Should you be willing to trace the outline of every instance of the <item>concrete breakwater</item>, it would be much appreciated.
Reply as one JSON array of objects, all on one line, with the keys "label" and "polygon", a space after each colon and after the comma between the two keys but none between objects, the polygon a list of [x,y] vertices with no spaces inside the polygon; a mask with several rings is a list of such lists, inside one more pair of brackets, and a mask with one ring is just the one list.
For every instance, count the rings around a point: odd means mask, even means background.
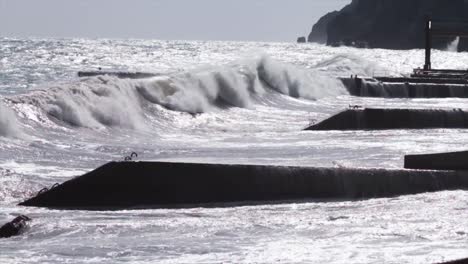
[{"label": "concrete breakwater", "polygon": [[78,77],[84,77],[105,76],[111,76],[123,79],[136,79],[149,78],[158,76],[160,75],[155,73],[139,72],[127,72],[107,71],[98,70],[96,71],[79,71],[78,73]]},{"label": "concrete breakwater", "polygon": [[433,154],[413,155],[409,155],[405,156],[405,168],[410,169],[416,169],[439,170],[468,170],[468,151],[461,152],[441,153]]},{"label": "concrete breakwater", "polygon": [[26,206],[30,206],[69,209],[108,210],[135,208],[168,208],[191,207],[203,205],[212,206],[224,206],[228,203],[260,203],[291,200],[314,199],[356,199],[394,196],[444,190],[468,189],[468,173],[453,171],[432,171],[332,168],[294,167],[253,165],[200,164],[157,162],[111,162],[80,177],[75,178],[47,191],[43,192],[20,204]]},{"label": "concrete breakwater", "polygon": [[449,98],[453,97],[460,98],[468,98],[468,82],[463,79],[448,79],[442,78],[438,79],[432,78],[400,78],[394,77],[366,78],[356,77],[358,78],[341,78],[342,82],[350,94],[354,96],[367,97],[400,98]]},{"label": "concrete breakwater", "polygon": [[396,129],[425,129],[448,128],[468,128],[468,112],[459,109],[449,110],[425,109],[372,109],[350,109],[337,114],[317,124],[310,126],[305,130],[373,130]]},{"label": "concrete breakwater", "polygon": [[442,263],[439,264],[468,264],[468,258],[464,259],[463,259],[446,262]]}]

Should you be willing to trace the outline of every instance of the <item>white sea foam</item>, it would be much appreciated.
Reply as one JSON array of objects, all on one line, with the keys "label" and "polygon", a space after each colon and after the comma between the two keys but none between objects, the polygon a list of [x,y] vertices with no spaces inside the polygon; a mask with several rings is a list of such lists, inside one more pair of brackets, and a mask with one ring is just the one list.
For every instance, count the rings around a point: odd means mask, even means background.
[{"label": "white sea foam", "polygon": [[325,72],[339,72],[343,76],[354,75],[369,76],[373,76],[382,72],[387,72],[389,70],[377,64],[377,63],[349,53],[342,53],[334,56],[330,58],[325,59],[317,63],[314,67],[316,69]]},{"label": "white sea foam", "polygon": [[347,93],[342,83],[338,79],[331,77],[324,73],[318,71],[314,69],[310,70],[300,69],[298,67],[278,62],[268,57],[263,57],[258,64],[258,72],[259,78],[271,88],[281,93],[297,98],[303,98],[315,100],[325,97],[342,95]]},{"label": "white sea foam", "polygon": [[458,36],[450,43],[449,43],[446,50],[452,52],[458,52],[459,43],[460,41],[460,37]]},{"label": "white sea foam", "polygon": [[9,137],[15,137],[19,138],[24,136],[24,135],[20,128],[18,124],[18,121],[13,111],[5,106],[0,102],[0,136]]},{"label": "white sea foam", "polygon": [[252,104],[250,93],[257,91],[258,85],[257,75],[253,74],[251,69],[238,68],[225,66],[219,68],[205,69],[198,71],[187,72],[180,74],[141,81],[136,88],[143,98],[150,102],[162,105],[173,110],[195,113],[207,112],[215,106],[220,104],[244,108],[250,108]]},{"label": "white sea foam", "polygon": [[257,60],[214,68],[195,71],[143,81],[137,87],[138,92],[148,101],[162,105],[170,109],[194,113],[206,112],[219,104],[244,108],[251,108],[253,104],[251,95],[255,93],[260,94],[271,90],[297,98],[318,99],[328,96],[336,96],[347,92],[339,80],[314,70],[300,69],[294,66],[279,62],[268,57],[264,56]]},{"label": "white sea foam", "polygon": [[23,103],[36,105],[50,116],[71,126],[92,128],[119,127],[133,129],[145,129],[145,124],[143,118],[138,96],[134,88],[134,84],[128,80],[123,80],[111,77],[97,77],[78,82],[68,83],[23,95],[13,99],[14,103]]},{"label": "white sea foam", "polygon": [[[182,263],[240,262],[384,263],[390,259],[397,263],[437,263],[446,260],[466,257],[468,191],[434,193],[360,201],[270,205],[227,208],[197,208],[185,210],[138,210],[105,212],[53,210],[15,206],[41,189],[66,180],[135,151],[139,154],[139,160],[155,160],[236,164],[259,164],[325,167],[336,165],[372,168],[402,168],[404,155],[463,150],[468,143],[468,130],[410,130],[301,132],[310,119],[322,120],[352,105],[380,108],[465,108],[468,99],[458,98],[432,99],[393,99],[340,96],[341,87],[323,92],[334,79],[328,76],[370,75],[381,70],[405,74],[424,64],[424,50],[398,51],[374,49],[335,48],[313,44],[160,41],[144,40],[23,39],[4,41],[0,38],[3,55],[7,58],[0,84],[0,93],[5,96],[5,107],[19,122],[18,127],[37,139],[30,142],[0,138],[0,223],[11,221],[16,214],[27,214],[34,219],[29,230],[17,238],[0,240],[0,263],[36,262],[61,263],[95,262]],[[106,69],[180,73],[154,79],[134,81],[104,77],[77,80],[75,72],[100,66]],[[433,59],[437,67],[465,69],[468,54],[434,50]],[[256,48],[272,57],[238,61],[240,53]],[[206,113],[194,116],[165,109],[161,105],[175,110]],[[151,132],[128,131],[120,128],[138,129],[150,125]],[[303,96],[313,100],[293,98],[288,95]],[[232,88],[226,89],[218,83],[228,83]],[[75,129],[77,125],[93,129]],[[298,86],[285,84],[306,83]]]},{"label": "white sea foam", "polygon": [[277,61],[265,56],[256,59],[222,66],[199,69],[176,74],[141,80],[127,80],[106,76],[89,78],[78,82],[67,83],[19,96],[13,100],[17,103],[23,103],[36,105],[54,119],[72,126],[98,129],[106,127],[120,127],[130,129],[147,129],[145,114],[152,114],[145,111],[145,104],[157,104],[176,111],[192,113],[203,113],[222,107],[254,108],[255,104],[254,95],[261,95],[267,92],[279,93],[297,98],[304,98],[313,100],[341,95],[347,93],[341,82],[337,79],[314,69],[308,70]]}]

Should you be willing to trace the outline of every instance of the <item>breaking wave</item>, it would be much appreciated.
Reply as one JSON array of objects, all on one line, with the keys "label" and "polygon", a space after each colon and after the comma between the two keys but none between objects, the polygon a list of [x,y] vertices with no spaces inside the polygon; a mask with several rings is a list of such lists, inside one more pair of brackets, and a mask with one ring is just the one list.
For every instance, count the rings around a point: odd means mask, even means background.
[{"label": "breaking wave", "polygon": [[297,98],[302,98],[314,100],[326,97],[336,96],[347,93],[343,85],[339,80],[314,69],[306,71],[290,65],[283,64],[264,56],[260,61],[257,68],[258,76],[267,86],[280,93]]},{"label": "breaking wave", "polygon": [[388,69],[381,66],[374,62],[367,60],[355,55],[351,54],[340,54],[321,61],[314,66],[315,69],[325,72],[329,72],[337,74],[341,76],[357,75],[364,76],[373,76],[381,74],[384,75],[395,74]]},{"label": "breaking wave", "polygon": [[81,81],[35,91],[28,94],[19,96],[11,99],[14,104],[28,104],[36,106],[50,117],[57,121],[62,122],[71,126],[92,128],[119,127],[134,129],[139,129],[144,127],[141,108],[139,106],[139,98],[132,82],[128,80],[121,80],[116,78],[98,77]]},{"label": "breaking wave", "polygon": [[19,138],[23,136],[23,134],[18,124],[18,121],[16,117],[14,112],[5,106],[1,103],[0,104],[0,136],[7,137],[14,137]]},{"label": "breaking wave", "polygon": [[316,100],[324,97],[335,96],[348,93],[341,82],[337,79],[315,70],[305,70],[273,60],[268,57],[262,57],[255,60],[218,67],[204,68],[182,73],[139,80],[120,79],[108,76],[94,77],[37,91],[10,99],[15,103],[33,104],[55,120],[72,126],[92,128],[115,127],[120,127],[132,129],[147,129],[145,115],[152,114],[147,109],[147,105],[159,105],[171,110],[196,114],[229,107],[251,108],[255,107],[257,95],[275,92],[297,98]]}]

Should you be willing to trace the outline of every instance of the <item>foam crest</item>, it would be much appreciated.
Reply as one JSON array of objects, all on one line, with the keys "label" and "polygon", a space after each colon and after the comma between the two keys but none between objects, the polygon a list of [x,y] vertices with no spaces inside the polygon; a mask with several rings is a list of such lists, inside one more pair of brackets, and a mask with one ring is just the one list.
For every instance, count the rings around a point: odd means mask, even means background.
[{"label": "foam crest", "polygon": [[223,66],[203,68],[187,72],[138,80],[119,79],[114,77],[104,76],[83,79],[77,82],[62,84],[20,96],[11,100],[17,103],[31,104],[37,106],[54,120],[76,127],[83,127],[97,129],[108,127],[116,127],[139,130],[148,128],[148,116],[156,114],[147,107],[153,105],[160,105],[171,110],[196,114],[229,107],[249,108],[254,109],[256,104],[261,103],[257,98],[265,93],[279,93],[297,98],[304,98],[314,100],[331,96],[336,96],[347,93],[341,81],[316,70],[306,70],[274,60],[266,56]]},{"label": "foam crest", "polygon": [[144,98],[150,102],[162,105],[172,110],[194,113],[200,113],[210,111],[216,106],[231,106],[245,108],[252,108],[251,93],[258,91],[259,85],[258,79],[256,75],[252,73],[251,69],[244,69],[249,66],[241,67],[232,66],[213,69],[208,69],[169,76],[160,77],[148,80],[141,81],[137,86],[137,90]]},{"label": "foam crest", "polygon": [[326,75],[315,70],[307,70],[300,69],[291,65],[287,65],[273,60],[267,57],[263,57],[258,64],[258,74],[260,79],[272,89],[286,95],[297,98],[304,98],[314,100],[326,97],[346,94],[346,91],[342,83],[337,79]]},{"label": "foam crest", "polygon": [[23,103],[36,105],[43,110],[50,116],[71,126],[93,128],[100,129],[106,127],[119,127],[131,129],[145,129],[145,125],[142,111],[138,96],[131,81],[118,79],[113,77],[97,77],[78,82],[65,84],[55,87],[47,88],[41,91],[36,91],[27,95],[15,98],[15,103]]},{"label": "foam crest", "polygon": [[376,63],[372,62],[358,56],[351,54],[340,54],[324,60],[323,60],[315,65],[314,69],[321,71],[327,72],[331,74],[335,74],[337,76],[343,76],[356,75],[367,76],[384,75],[388,75],[390,70],[384,68],[380,66]]},{"label": "foam crest", "polygon": [[5,106],[0,102],[0,136],[9,137],[14,137],[19,138],[23,137],[23,133],[20,128],[16,117],[14,112],[10,109]]},{"label": "foam crest", "polygon": [[153,103],[160,104],[173,110],[195,113],[207,112],[218,106],[231,106],[245,108],[253,108],[252,94],[261,94],[268,91],[272,91],[298,98],[304,98],[314,100],[329,96],[337,96],[347,92],[339,80],[314,70],[306,70],[282,63],[265,56],[258,59],[211,69],[207,69],[142,81],[137,88],[140,94],[147,100]]}]

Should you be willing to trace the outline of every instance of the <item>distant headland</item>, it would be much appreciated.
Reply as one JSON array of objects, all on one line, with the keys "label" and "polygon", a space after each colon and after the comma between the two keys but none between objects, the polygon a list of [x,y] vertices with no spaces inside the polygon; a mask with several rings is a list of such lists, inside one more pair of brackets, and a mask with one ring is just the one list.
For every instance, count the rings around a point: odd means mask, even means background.
[{"label": "distant headland", "polygon": [[[349,46],[392,49],[415,49],[424,48],[424,23],[427,17],[451,21],[468,21],[468,1],[462,0],[379,0],[354,0],[341,10],[329,13],[322,17],[313,27],[311,32],[307,38],[308,42],[313,42],[335,46]],[[433,48],[443,49],[456,37],[445,37],[434,40]],[[459,45],[459,51],[468,51],[468,39],[461,39]]]}]

